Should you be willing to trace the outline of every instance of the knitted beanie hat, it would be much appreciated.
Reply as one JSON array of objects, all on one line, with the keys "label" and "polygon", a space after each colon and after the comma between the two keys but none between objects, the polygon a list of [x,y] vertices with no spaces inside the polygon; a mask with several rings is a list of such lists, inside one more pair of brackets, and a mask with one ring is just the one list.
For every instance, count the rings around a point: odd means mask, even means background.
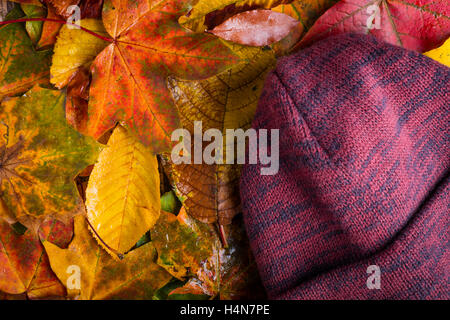
[{"label": "knitted beanie hat", "polygon": [[261,175],[262,164],[244,166],[241,179],[241,196],[246,226],[261,277],[270,298],[275,299],[449,299],[449,214],[450,210],[449,181],[450,148],[449,139],[450,107],[450,69],[420,54],[381,42],[370,36],[349,34],[328,39],[298,53],[280,60],[276,69],[268,77],[253,124],[254,129],[279,129],[279,172],[274,175]]}]

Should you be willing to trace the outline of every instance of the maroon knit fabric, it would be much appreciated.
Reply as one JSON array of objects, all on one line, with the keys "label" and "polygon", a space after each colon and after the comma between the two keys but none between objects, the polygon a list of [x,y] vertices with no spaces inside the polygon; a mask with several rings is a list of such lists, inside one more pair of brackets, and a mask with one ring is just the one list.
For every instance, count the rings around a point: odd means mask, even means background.
[{"label": "maroon knit fabric", "polygon": [[[350,34],[327,39],[294,55],[280,60],[275,71],[268,76],[253,125],[255,129],[280,129],[280,167],[277,175],[261,175],[261,165],[244,165],[241,181],[241,195],[246,226],[260,274],[270,298],[287,299],[449,299],[449,291],[449,175],[450,153],[449,137],[450,109],[450,69],[420,54],[381,42],[372,37]],[[367,269],[372,264],[381,269],[381,289],[369,289],[366,283],[369,276]]]}]

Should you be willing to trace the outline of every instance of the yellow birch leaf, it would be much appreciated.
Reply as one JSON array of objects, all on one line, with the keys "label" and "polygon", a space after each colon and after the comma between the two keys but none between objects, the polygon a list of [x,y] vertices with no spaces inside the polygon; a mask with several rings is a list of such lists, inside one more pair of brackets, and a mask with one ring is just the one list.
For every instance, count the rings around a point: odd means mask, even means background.
[{"label": "yellow birch leaf", "polygon": [[[226,129],[248,129],[251,125],[266,75],[271,69],[275,62],[274,54],[272,50],[233,45],[232,49],[242,59],[250,62],[240,64],[216,76],[203,80],[191,81],[174,78],[169,78],[168,85],[179,111],[182,126],[193,134],[195,121],[202,121],[203,131],[210,129],[219,129],[224,137],[223,145],[226,146]],[[221,225],[230,224],[233,217],[240,212],[240,203],[238,185],[240,173],[240,166],[236,164],[173,164],[168,157],[164,157],[164,167],[176,189],[178,196],[184,200],[183,204],[190,215],[205,223],[213,223],[218,221]],[[227,156],[224,150],[224,158]]]},{"label": "yellow birch leaf", "polygon": [[[80,67],[84,67],[89,69],[91,64],[99,53],[107,46],[108,42],[98,38],[80,29],[71,29],[68,25],[64,25],[61,30],[56,43],[50,71],[50,82],[60,89],[66,86],[71,78]],[[94,19],[86,19],[79,22],[81,26],[94,32],[102,36],[108,36],[102,22]]]},{"label": "yellow birch leaf", "polygon": [[145,147],[124,127],[119,125],[114,130],[105,149],[101,152],[97,163],[94,167],[90,177],[86,191],[86,198],[87,216],[95,235],[100,238],[99,244],[106,244],[106,249],[118,254],[124,254],[133,247],[136,243],[155,223],[159,217],[160,211],[160,182],[157,158]]},{"label": "yellow birch leaf", "polygon": [[74,220],[74,238],[67,249],[62,249],[47,241],[43,242],[44,246],[49,258],[52,269],[60,280],[67,287],[68,297],[86,300],[111,299],[151,299],[156,290],[163,286],[171,279],[171,275],[155,263],[157,253],[152,243],[148,243],[128,253],[122,261],[117,261],[107,254],[96,242],[88,230],[88,225],[84,216],[77,216]]},{"label": "yellow birch leaf", "polygon": [[444,44],[440,47],[424,53],[427,56],[435,60],[448,67],[450,67],[450,38],[448,38]]}]

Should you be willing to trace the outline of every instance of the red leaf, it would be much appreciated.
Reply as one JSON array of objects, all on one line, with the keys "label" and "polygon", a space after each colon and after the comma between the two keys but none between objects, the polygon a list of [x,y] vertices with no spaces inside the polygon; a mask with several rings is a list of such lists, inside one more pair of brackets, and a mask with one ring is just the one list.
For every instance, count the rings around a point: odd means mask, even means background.
[{"label": "red leaf", "polygon": [[[350,32],[371,34],[380,39],[390,43],[421,52],[428,51],[442,44],[450,35],[450,4],[448,0],[342,0],[335,5],[322,16],[317,21],[297,47],[305,47],[319,40],[335,35]],[[377,15],[380,19],[377,26]]]},{"label": "red leaf", "polygon": [[48,7],[53,7],[58,15],[63,17],[64,19],[68,19],[72,14],[72,12],[68,11],[68,8],[73,5],[77,5],[80,7],[81,15],[81,19],[86,19],[90,18],[95,19],[99,19],[101,16],[103,0],[44,0]]},{"label": "red leaf", "polygon": [[0,219],[0,291],[10,294],[19,294],[26,293],[28,298],[32,299],[39,298],[57,297],[65,295],[65,289],[53,272],[50,267],[47,254],[45,252],[41,243],[35,236],[28,232],[21,236],[15,233],[9,224]]},{"label": "red leaf", "polygon": [[285,14],[268,10],[253,10],[241,13],[234,16],[212,30],[211,33],[212,33],[226,40],[245,45],[254,46],[262,46],[269,45],[281,40],[298,28],[299,21]]},{"label": "red leaf", "polygon": [[43,241],[48,241],[56,245],[61,248],[67,248],[72,239],[73,235],[73,219],[70,219],[66,224],[59,220],[55,219],[46,219],[41,225],[39,229],[39,238]]},{"label": "red leaf", "polygon": [[82,0],[79,5],[81,10],[81,18],[84,19],[92,18],[93,19],[99,19],[101,16],[102,8],[103,4],[103,0]]}]

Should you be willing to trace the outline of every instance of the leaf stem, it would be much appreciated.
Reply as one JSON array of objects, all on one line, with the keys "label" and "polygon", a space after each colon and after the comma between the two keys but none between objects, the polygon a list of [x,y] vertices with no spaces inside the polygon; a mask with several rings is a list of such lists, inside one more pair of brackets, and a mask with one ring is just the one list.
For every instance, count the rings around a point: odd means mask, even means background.
[{"label": "leaf stem", "polygon": [[223,225],[219,224],[219,233],[220,239],[224,248],[228,248],[228,245],[226,233],[224,228]]},{"label": "leaf stem", "polygon": [[44,18],[25,18],[21,19],[11,20],[0,22],[0,26],[3,25],[12,24],[10,23],[30,22],[37,21],[52,22],[56,23],[65,24],[78,27],[79,28],[83,31],[92,35],[98,38],[108,42],[114,42],[114,40],[108,37],[105,37],[92,31],[85,28],[79,25],[67,22],[68,21],[54,19]]}]

